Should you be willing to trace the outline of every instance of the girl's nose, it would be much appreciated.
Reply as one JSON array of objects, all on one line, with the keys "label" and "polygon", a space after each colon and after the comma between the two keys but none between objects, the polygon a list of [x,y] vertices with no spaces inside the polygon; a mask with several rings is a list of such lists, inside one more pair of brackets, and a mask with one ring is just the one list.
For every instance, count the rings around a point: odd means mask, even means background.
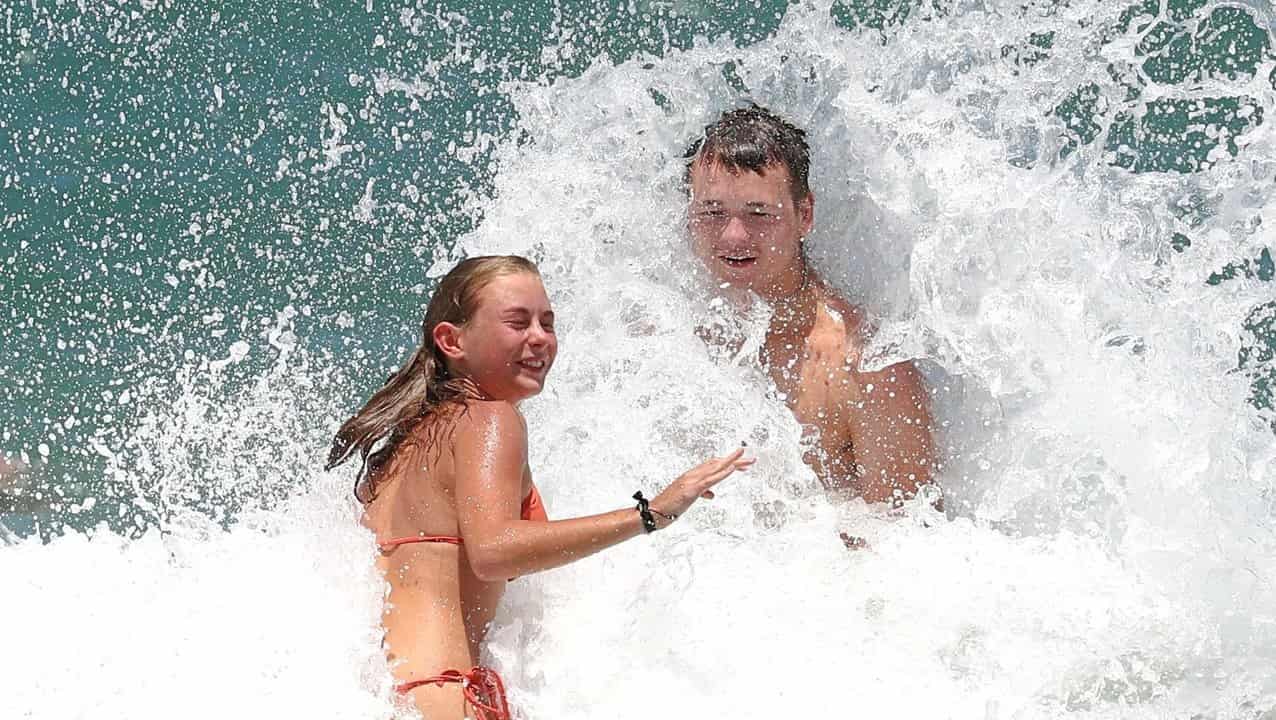
[{"label": "girl's nose", "polygon": [[533,323],[529,328],[528,339],[529,343],[535,345],[543,345],[549,342],[551,334],[541,323]]}]

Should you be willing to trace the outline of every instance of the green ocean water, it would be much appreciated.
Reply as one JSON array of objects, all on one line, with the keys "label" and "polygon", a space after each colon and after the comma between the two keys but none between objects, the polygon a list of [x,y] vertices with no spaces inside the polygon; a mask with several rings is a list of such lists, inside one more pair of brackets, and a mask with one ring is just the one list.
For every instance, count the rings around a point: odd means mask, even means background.
[{"label": "green ocean water", "polygon": [[[334,379],[351,397],[367,394],[414,341],[435,254],[481,220],[479,201],[492,191],[494,145],[517,138],[517,119],[501,83],[573,77],[593,64],[662,55],[705,41],[728,40],[740,48],[771,36],[790,7],[786,2],[472,3],[379,2],[84,3],[31,1],[4,8],[0,119],[0,452],[24,468],[24,487],[0,491],[0,514],[22,532],[58,514],[63,497],[101,496],[99,446],[117,447],[130,427],[138,384],[231,355],[238,342],[254,346],[279,326],[342,369]],[[1106,163],[1134,173],[1192,174],[1215,164],[1245,159],[1235,137],[1267,121],[1272,110],[1255,97],[1220,94],[1203,103],[1159,94],[1145,101],[1146,83],[1169,86],[1252,76],[1273,56],[1270,30],[1256,13],[1241,6],[1195,0],[1132,4],[1116,26],[1087,29],[1099,44],[1132,27],[1145,34],[1136,52],[1142,72],[1113,63],[1108,72],[1127,97],[1119,104],[1092,82],[1076,83],[1053,110],[1069,127],[1069,142],[1057,156],[1044,157],[1028,146],[1014,164],[1065,163],[1080,149],[1101,149]],[[838,28],[889,44],[894,33],[942,22],[960,9],[955,1],[862,0],[836,3],[829,9]],[[1276,301],[1256,306],[1242,322],[1251,338],[1236,363],[1252,380],[1252,403],[1260,413],[1276,410]],[[1275,272],[1270,248],[1220,267],[1200,282],[1214,286],[1247,279],[1270,282]],[[1007,39],[1002,58],[1025,73],[1052,51],[1054,36],[1025,27],[1022,37]],[[1186,206],[1173,249],[1188,254],[1205,241],[1191,232],[1208,218],[1206,208]],[[252,380],[272,358],[252,352],[224,373],[225,392]],[[1041,17],[1068,11],[1067,1],[1023,3]],[[103,511],[74,519],[75,524],[116,517]]]}]

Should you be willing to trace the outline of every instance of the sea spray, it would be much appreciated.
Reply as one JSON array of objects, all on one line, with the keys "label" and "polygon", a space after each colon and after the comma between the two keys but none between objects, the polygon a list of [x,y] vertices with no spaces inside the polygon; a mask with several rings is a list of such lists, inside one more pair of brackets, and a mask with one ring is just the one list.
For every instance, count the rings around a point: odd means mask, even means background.
[{"label": "sea spray", "polygon": [[[770,415],[758,454],[791,472],[789,494],[749,477],[723,490],[710,527],[654,539],[648,556],[620,552],[561,572],[575,577],[545,601],[538,632],[576,652],[546,655],[495,635],[496,657],[522,658],[529,713],[570,716],[579,703],[618,716],[653,688],[673,688],[674,714],[792,715],[844,702],[848,714],[1056,717],[1067,712],[1096,717],[1211,712],[1227,717],[1269,708],[1271,520],[1254,499],[1270,496],[1270,431],[1246,403],[1251,379],[1233,371],[1241,345],[1240,319],[1270,292],[1256,283],[1221,288],[1203,281],[1230,253],[1257,254],[1264,237],[1246,217],[1263,192],[1217,152],[1214,171],[1192,175],[1131,174],[1115,154],[1069,145],[1068,126],[1050,114],[1067,93],[1059,78],[1081,78],[1130,44],[1076,42],[1076,23],[1118,31],[1123,18],[1088,7],[1059,16],[970,11],[900,31],[883,50],[866,37],[839,34],[819,9],[793,9],[774,38],[743,50],[719,41],[667,58],[596,64],[578,77],[514,91],[527,142],[506,148],[484,224],[460,244],[463,252],[525,251],[544,263],[568,330],[557,385],[529,411],[542,476],[588,478],[553,502],[579,513],[621,496],[638,480],[620,457],[630,448],[669,476],[699,448],[727,447],[754,417],[736,393],[766,394],[760,377],[733,378],[705,356],[687,357],[706,289],[685,280],[680,149],[723,107],[754,99],[809,127],[814,151],[817,230],[807,242],[824,273],[884,320],[868,359],[878,366],[914,356],[933,360],[951,521],[877,521],[874,511],[852,505],[831,520],[799,467],[801,444],[788,419]],[[1030,72],[1006,59],[1007,32],[1017,16],[1055,34],[1060,44]],[[663,332],[628,328],[622,309],[642,281],[653,298],[676,288],[690,296],[654,319]],[[1174,248],[1183,203],[1203,203],[1195,232],[1220,238],[1199,256]],[[775,502],[806,512],[774,529],[747,520]],[[569,444],[536,434],[562,418],[578,428]],[[694,569],[672,595],[661,574],[690,558]],[[836,534],[845,529],[867,537],[870,551],[847,554]],[[1270,98],[1259,72],[1228,90]],[[644,421],[642,393],[663,395],[662,418]],[[1248,127],[1244,151],[1253,153],[1267,126]],[[571,353],[574,342],[591,349],[584,359]]]},{"label": "sea spray", "polygon": [[[1095,3],[925,3],[899,28],[872,24],[842,4],[793,5],[775,31],[749,44],[723,35],[659,53],[584,58],[563,38],[554,51],[580,71],[499,88],[515,109],[515,132],[491,141],[491,187],[467,195],[466,215],[481,220],[450,249],[423,247],[418,283],[467,253],[524,252],[539,261],[558,314],[563,351],[544,395],[527,403],[532,467],[553,517],[624,507],[634,490],[654,491],[693,463],[746,441],[760,461],[667,531],[511,585],[487,649],[525,717],[785,717],[809,714],[1017,718],[1260,717],[1273,710],[1273,442],[1268,417],[1249,403],[1262,362],[1245,320],[1271,299],[1261,255],[1269,246],[1271,59],[1247,72],[1195,61],[1196,74],[1169,85],[1145,62],[1159,34],[1204,43],[1223,6],[1126,8]],[[355,403],[342,354],[313,350],[305,333],[277,317],[236,344],[135,389],[127,443],[106,444],[108,476],[148,531],[119,535],[105,529],[0,549],[0,574],[16,581],[0,631],[22,650],[5,654],[0,710],[21,717],[204,717],[290,713],[321,717],[388,717],[392,700],[378,640],[381,593],[347,473],[318,471],[332,429]],[[817,220],[807,251],[830,281],[881,320],[867,363],[924,357],[944,453],[945,514],[915,503],[898,512],[829,500],[802,461],[803,435],[750,354],[767,310],[736,316],[693,263],[683,233],[682,149],[723,109],[754,99],[809,128]],[[365,219],[412,210],[373,175],[355,184],[347,209]],[[1183,117],[1178,154],[1165,152],[1160,121]],[[381,74],[369,90],[422,87],[425,80]],[[703,342],[704,327],[728,340],[721,348]],[[864,538],[866,548],[848,550],[840,533]],[[239,368],[249,380],[237,389],[225,380]]]}]

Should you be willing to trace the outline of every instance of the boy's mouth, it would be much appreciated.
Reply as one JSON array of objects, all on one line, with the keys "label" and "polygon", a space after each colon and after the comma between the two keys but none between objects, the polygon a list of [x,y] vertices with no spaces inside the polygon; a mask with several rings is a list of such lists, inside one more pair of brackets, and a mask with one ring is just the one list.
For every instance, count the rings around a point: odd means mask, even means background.
[{"label": "boy's mouth", "polygon": [[755,264],[757,260],[757,256],[744,253],[733,253],[729,254],[723,254],[718,256],[721,261],[728,266],[734,268],[744,268],[749,267]]}]

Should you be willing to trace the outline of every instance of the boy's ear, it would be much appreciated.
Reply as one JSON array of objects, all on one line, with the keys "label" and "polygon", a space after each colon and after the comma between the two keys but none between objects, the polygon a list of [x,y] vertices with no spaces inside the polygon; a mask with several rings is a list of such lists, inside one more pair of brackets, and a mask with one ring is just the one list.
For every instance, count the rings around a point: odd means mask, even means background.
[{"label": "boy's ear", "polygon": [[802,238],[809,235],[813,228],[814,218],[814,214],[815,198],[813,193],[808,193],[806,198],[798,202],[797,207]]},{"label": "boy's ear", "polygon": [[433,329],[432,338],[435,345],[448,359],[455,360],[463,359],[464,355],[461,336],[460,327],[448,322],[438,322]]}]

